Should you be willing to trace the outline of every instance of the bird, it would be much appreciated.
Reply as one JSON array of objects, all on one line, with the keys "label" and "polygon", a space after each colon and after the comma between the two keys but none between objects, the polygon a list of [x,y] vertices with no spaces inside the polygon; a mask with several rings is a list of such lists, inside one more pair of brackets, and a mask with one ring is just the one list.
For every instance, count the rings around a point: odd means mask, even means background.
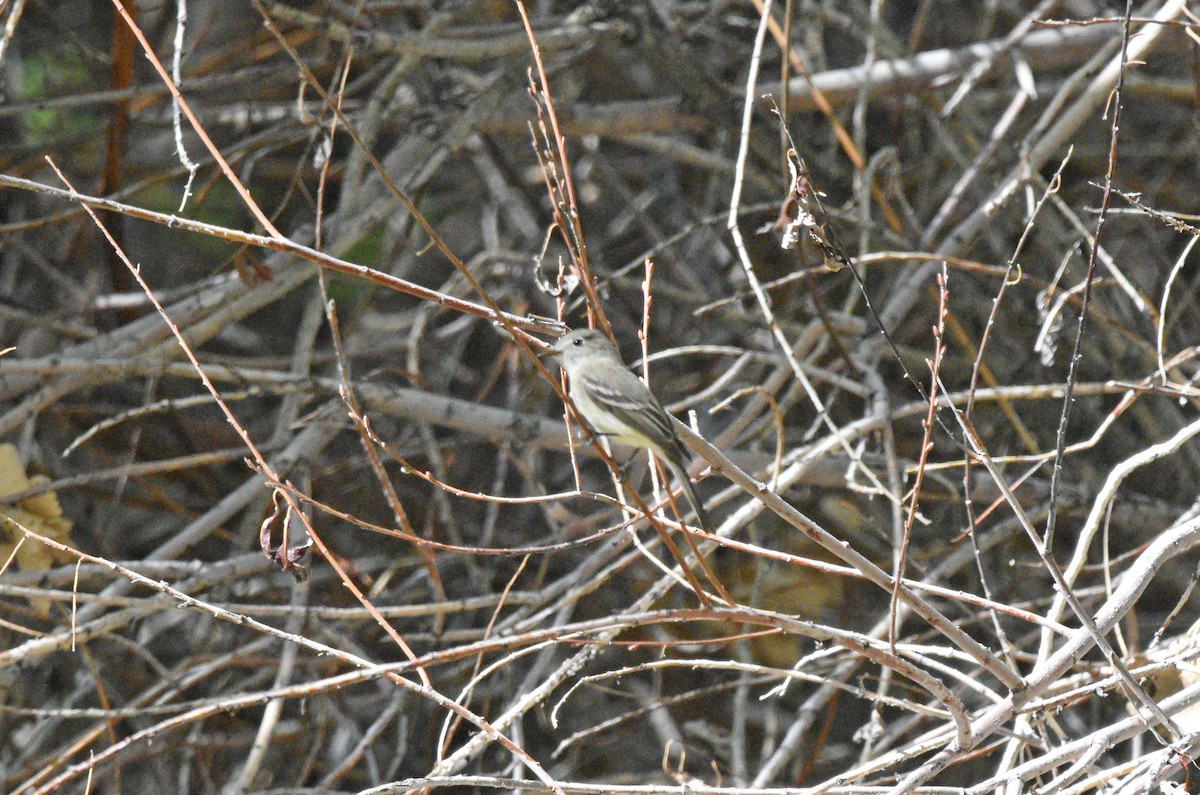
[{"label": "bird", "polygon": [[668,468],[680,484],[701,528],[707,529],[708,518],[686,472],[688,456],[673,426],[671,418],[648,387],[624,365],[616,348],[602,333],[594,329],[580,329],[572,331],[558,339],[544,356],[557,359],[568,378],[570,399],[590,429],[610,439],[653,452]]}]

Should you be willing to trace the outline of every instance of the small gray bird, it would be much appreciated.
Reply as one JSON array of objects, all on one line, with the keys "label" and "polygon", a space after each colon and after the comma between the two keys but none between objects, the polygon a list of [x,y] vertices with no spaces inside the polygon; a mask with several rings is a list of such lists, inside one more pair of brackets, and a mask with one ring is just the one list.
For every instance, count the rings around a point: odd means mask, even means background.
[{"label": "small gray bird", "polygon": [[688,456],[678,438],[670,418],[657,399],[638,377],[624,366],[617,351],[601,332],[590,328],[573,331],[557,340],[548,356],[557,357],[569,380],[569,394],[575,406],[591,429],[616,441],[653,452],[669,469],[680,484],[702,528],[708,525],[707,517],[695,493],[686,471]]}]

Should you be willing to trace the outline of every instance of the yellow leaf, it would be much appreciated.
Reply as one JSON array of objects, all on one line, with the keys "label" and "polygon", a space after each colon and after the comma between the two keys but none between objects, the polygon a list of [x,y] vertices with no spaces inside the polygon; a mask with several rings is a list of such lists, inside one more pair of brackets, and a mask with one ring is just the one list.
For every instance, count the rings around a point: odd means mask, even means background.
[{"label": "yellow leaf", "polygon": [[[55,493],[47,492],[21,501],[15,505],[0,505],[0,565],[7,561],[16,546],[26,536],[13,522],[18,523],[33,532],[67,545],[71,545],[70,532],[74,524],[63,517],[63,511]],[[0,444],[0,503],[7,496],[49,482],[43,477],[28,478],[24,470],[16,447],[10,444]],[[73,556],[28,538],[18,552],[16,558],[16,566],[23,571],[33,571],[47,569],[54,565],[74,560]]]},{"label": "yellow leaf", "polygon": [[17,449],[13,444],[0,444],[0,498],[29,488],[29,482],[19,456]]}]

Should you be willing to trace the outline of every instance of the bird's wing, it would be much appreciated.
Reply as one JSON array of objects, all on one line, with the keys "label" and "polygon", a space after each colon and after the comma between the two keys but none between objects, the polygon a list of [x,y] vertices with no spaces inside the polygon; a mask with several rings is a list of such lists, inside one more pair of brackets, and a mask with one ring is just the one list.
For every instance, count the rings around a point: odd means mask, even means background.
[{"label": "bird's wing", "polygon": [[619,383],[601,382],[584,374],[582,384],[591,400],[646,438],[655,442],[661,449],[656,451],[676,464],[686,463],[687,458],[679,441],[669,416],[655,397],[635,375],[627,371],[622,371],[623,376]]}]

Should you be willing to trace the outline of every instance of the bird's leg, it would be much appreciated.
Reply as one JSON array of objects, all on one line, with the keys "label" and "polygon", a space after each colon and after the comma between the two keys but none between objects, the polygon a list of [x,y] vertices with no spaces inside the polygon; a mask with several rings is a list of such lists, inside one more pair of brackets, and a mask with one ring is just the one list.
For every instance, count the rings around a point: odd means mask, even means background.
[{"label": "bird's leg", "polygon": [[638,453],[636,452],[627,457],[623,462],[618,463],[618,468],[620,471],[623,478],[628,480],[630,477],[631,470],[638,457]]},{"label": "bird's leg", "polygon": [[594,442],[603,442],[610,435],[596,431],[584,426],[581,427],[580,439],[582,444],[591,444]]}]

